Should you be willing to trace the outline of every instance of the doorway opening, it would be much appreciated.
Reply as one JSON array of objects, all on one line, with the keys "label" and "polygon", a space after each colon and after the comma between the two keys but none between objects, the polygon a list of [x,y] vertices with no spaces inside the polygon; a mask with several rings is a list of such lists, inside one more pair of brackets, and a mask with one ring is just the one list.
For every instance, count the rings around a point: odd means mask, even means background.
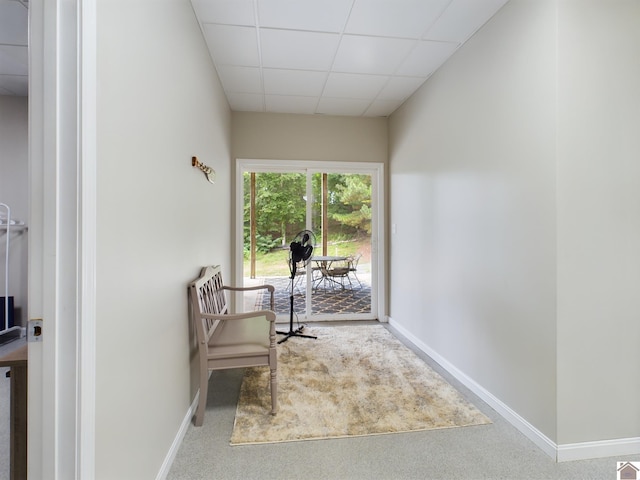
[{"label": "doorway opening", "polygon": [[[293,292],[295,317],[300,321],[371,320],[377,319],[380,305],[380,271],[382,263],[380,256],[382,164],[332,162],[286,162],[238,160],[237,244],[236,267],[237,277],[244,285],[271,284],[275,286],[276,312],[278,321],[288,320],[290,311],[290,299]],[[315,236],[313,255],[306,265],[299,265],[292,279],[289,260],[289,244],[301,230],[310,230]],[[244,309],[269,308],[267,298],[258,296],[254,299],[245,300]]]}]

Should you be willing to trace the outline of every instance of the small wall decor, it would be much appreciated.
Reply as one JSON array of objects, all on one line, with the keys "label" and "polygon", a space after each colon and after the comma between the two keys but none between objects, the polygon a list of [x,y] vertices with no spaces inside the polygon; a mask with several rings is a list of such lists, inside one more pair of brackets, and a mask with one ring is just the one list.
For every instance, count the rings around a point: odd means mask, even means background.
[{"label": "small wall decor", "polygon": [[199,168],[205,175],[208,181],[213,184],[215,183],[215,175],[216,177],[215,171],[210,167],[198,161],[197,157],[193,156],[192,159],[192,166]]}]

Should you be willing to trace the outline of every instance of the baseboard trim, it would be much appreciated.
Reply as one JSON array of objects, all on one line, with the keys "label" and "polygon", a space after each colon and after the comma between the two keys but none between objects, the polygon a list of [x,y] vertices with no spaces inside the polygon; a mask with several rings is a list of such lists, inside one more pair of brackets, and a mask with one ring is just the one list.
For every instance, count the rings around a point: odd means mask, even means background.
[{"label": "baseboard trim", "polygon": [[545,453],[558,462],[574,461],[608,457],[619,457],[629,455],[640,455],[640,437],[625,438],[609,440],[564,444],[556,444],[507,405],[461,371],[399,324],[389,317],[388,321],[389,325],[398,331],[418,348],[441,366],[450,374],[483,400],[513,426],[528,438]]},{"label": "baseboard trim", "polygon": [[640,437],[618,439],[568,444],[559,444],[558,449],[557,458],[558,462],[581,460],[585,460],[597,458],[636,455],[640,454]]},{"label": "baseboard trim", "polygon": [[183,441],[196,410],[200,392],[198,390],[190,407],[185,415],[172,444],[158,473],[155,480],[165,480],[175,459],[181,445]]},{"label": "baseboard trim", "polygon": [[506,420],[529,439],[545,453],[554,459],[557,459],[558,449],[557,445],[546,436],[507,405],[428,346],[399,324],[389,317],[389,325],[398,331],[418,348],[441,366],[450,374],[468,388],[490,406]]}]

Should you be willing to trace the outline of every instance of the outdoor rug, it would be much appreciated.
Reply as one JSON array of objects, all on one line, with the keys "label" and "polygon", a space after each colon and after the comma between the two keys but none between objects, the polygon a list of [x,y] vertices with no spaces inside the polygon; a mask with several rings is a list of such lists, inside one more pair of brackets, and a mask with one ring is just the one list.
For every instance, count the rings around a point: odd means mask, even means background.
[{"label": "outdoor rug", "polygon": [[383,434],[488,424],[490,420],[414,353],[406,347],[381,325],[307,327],[303,333],[318,336],[318,340],[294,337],[278,346],[278,414],[270,415],[269,371],[267,367],[246,368],[242,383],[231,440],[231,445],[280,442]]},{"label": "outdoor rug", "polygon": [[[371,286],[363,282],[361,286],[357,286],[352,289],[318,289],[313,291],[312,300],[312,309],[314,314],[350,314],[371,313]],[[276,313],[290,313],[290,279],[283,277],[268,277],[264,279],[264,283],[273,285],[275,289],[274,300]],[[305,299],[303,291],[297,288],[294,292],[294,312],[305,312]],[[256,309],[270,309],[270,296],[265,294],[258,294],[256,304]],[[306,287],[303,283],[302,289]]]}]

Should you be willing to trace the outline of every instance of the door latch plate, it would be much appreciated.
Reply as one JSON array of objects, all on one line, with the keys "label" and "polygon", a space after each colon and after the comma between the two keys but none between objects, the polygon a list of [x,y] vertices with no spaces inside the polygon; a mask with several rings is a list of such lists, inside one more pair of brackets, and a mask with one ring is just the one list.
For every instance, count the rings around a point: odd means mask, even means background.
[{"label": "door latch plate", "polygon": [[27,342],[42,342],[43,327],[43,323],[42,319],[33,319],[28,321],[27,338]]}]

